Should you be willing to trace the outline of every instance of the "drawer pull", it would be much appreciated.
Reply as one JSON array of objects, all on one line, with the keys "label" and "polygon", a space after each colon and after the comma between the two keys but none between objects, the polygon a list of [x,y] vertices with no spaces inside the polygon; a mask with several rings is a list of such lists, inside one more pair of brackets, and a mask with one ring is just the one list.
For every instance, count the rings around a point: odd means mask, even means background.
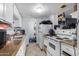
[{"label": "drawer pull", "polygon": [[63,55],[68,56],[72,56],[70,54],[64,51],[62,51],[63,53]]}]

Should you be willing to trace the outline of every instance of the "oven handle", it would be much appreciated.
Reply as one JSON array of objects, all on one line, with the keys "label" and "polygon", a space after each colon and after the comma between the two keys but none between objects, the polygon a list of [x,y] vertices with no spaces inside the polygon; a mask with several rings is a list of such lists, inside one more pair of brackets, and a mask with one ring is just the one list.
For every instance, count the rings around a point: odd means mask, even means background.
[{"label": "oven handle", "polygon": [[59,41],[52,39],[48,39],[50,40],[54,41],[53,40],[57,42]]}]

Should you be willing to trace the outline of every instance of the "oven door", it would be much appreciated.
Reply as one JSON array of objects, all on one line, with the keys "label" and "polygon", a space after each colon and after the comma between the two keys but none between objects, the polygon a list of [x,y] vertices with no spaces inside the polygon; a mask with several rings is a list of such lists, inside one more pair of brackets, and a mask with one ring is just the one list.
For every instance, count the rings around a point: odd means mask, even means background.
[{"label": "oven door", "polygon": [[49,51],[52,56],[60,56],[60,42],[56,41],[52,39],[49,39],[49,44],[47,50]]}]

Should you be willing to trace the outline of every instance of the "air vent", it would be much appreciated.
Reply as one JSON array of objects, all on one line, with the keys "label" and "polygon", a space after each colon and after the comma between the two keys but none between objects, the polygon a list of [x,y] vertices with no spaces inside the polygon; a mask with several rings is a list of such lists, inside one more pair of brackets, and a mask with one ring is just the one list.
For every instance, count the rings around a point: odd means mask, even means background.
[{"label": "air vent", "polygon": [[61,8],[65,8],[66,6],[67,5],[62,5]]}]

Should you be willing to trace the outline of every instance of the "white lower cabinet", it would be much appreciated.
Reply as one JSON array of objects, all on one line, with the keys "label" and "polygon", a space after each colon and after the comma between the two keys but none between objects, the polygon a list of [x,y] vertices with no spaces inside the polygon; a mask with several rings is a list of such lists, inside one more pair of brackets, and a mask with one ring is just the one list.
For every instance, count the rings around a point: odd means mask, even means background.
[{"label": "white lower cabinet", "polygon": [[76,55],[76,51],[74,50],[75,48],[71,46],[64,43],[61,43],[61,55],[64,56],[75,56]]},{"label": "white lower cabinet", "polygon": [[79,48],[77,48],[79,47],[75,48],[76,52],[76,56],[79,56]]}]

